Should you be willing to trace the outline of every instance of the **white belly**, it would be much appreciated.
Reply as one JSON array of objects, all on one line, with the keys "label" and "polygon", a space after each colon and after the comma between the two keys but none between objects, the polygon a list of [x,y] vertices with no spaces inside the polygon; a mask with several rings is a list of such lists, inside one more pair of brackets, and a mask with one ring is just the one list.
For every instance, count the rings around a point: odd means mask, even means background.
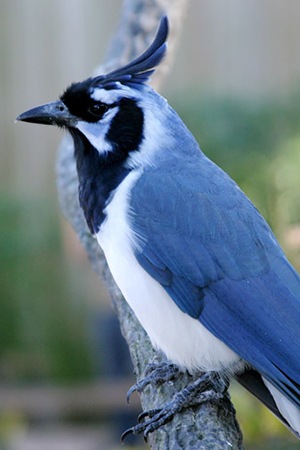
[{"label": "white belly", "polygon": [[219,371],[225,369],[233,370],[240,358],[223,343],[215,337],[197,320],[182,312],[160,284],[153,279],[139,264],[134,255],[133,249],[135,240],[128,223],[128,216],[125,208],[130,190],[140,174],[136,172],[131,172],[118,188],[117,192],[106,209],[107,218],[97,235],[97,239],[105,254],[111,272],[118,286],[140,322],[146,331],[155,347],[161,349],[172,362],[190,371],[197,370],[215,370]]}]

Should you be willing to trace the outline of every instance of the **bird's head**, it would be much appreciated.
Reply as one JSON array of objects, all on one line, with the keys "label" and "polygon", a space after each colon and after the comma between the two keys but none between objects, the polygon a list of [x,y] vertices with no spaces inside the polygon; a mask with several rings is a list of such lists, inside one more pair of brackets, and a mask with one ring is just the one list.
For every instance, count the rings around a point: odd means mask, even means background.
[{"label": "bird's head", "polygon": [[132,151],[137,150],[144,136],[145,119],[144,114],[145,105],[149,105],[149,99],[153,98],[153,92],[146,83],[166,53],[166,41],[168,33],[168,21],[165,15],[161,20],[157,34],[151,46],[139,57],[130,63],[105,75],[98,76],[73,84],[67,88],[59,100],[29,110],[18,116],[17,120],[42,124],[55,125],[69,129],[74,139],[76,149],[76,141],[88,143],[102,155],[109,155],[114,159],[125,159],[125,155]]}]

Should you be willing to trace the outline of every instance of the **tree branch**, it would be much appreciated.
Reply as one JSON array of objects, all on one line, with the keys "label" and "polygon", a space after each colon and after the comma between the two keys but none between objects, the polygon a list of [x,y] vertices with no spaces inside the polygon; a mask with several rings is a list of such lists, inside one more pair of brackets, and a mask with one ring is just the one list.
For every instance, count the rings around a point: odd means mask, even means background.
[{"label": "tree branch", "polygon": [[[66,136],[63,140],[59,150],[57,169],[58,190],[62,210],[73,226],[86,250],[92,265],[97,274],[105,280],[120,321],[122,332],[128,344],[135,370],[138,379],[142,377],[147,364],[154,359],[161,361],[165,359],[164,355],[155,352],[145,332],[140,325],[115,284],[108,269],[104,256],[95,239],[91,237],[86,225],[78,200],[78,183],[73,151],[73,143],[70,137]],[[154,433],[149,436],[149,443],[152,449],[223,449],[242,449],[242,438],[235,416],[235,412],[228,395],[218,405],[210,403],[191,409],[187,409],[176,415],[173,420]],[[95,74],[104,73],[114,68],[121,66],[143,52],[153,39],[162,13],[167,12],[171,25],[171,34],[168,41],[171,54],[178,36],[186,0],[124,0],[120,22],[108,50],[104,65],[97,68]],[[182,374],[181,378],[173,383],[167,383],[159,388],[147,387],[141,397],[143,409],[148,410],[159,406],[171,400],[175,393],[182,390],[193,378],[186,374]],[[162,69],[158,71],[152,83],[157,88],[162,81],[166,74],[166,66],[162,65]]]}]

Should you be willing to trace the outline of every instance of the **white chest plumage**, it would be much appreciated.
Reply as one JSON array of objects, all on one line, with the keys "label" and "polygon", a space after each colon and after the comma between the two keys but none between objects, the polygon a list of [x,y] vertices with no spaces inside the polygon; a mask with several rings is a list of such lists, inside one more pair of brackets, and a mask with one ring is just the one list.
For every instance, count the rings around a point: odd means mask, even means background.
[{"label": "white chest plumage", "polygon": [[159,283],[154,280],[139,264],[136,259],[133,250],[137,241],[130,228],[130,211],[128,211],[128,203],[131,189],[141,174],[137,171],[132,171],[119,186],[112,200],[105,210],[107,217],[96,237],[104,252],[113,277],[143,327],[149,336],[154,346],[162,350],[170,360],[182,367],[191,371],[196,370],[233,370],[240,358],[218,339],[213,336],[201,323],[181,311]]}]

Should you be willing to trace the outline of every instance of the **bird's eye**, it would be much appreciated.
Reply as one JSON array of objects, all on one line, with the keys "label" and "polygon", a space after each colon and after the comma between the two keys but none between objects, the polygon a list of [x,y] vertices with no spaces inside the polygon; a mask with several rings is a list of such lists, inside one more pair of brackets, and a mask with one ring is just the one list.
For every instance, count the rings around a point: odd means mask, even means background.
[{"label": "bird's eye", "polygon": [[98,102],[95,102],[89,107],[88,112],[95,117],[101,118],[109,108],[108,107],[106,104]]}]

